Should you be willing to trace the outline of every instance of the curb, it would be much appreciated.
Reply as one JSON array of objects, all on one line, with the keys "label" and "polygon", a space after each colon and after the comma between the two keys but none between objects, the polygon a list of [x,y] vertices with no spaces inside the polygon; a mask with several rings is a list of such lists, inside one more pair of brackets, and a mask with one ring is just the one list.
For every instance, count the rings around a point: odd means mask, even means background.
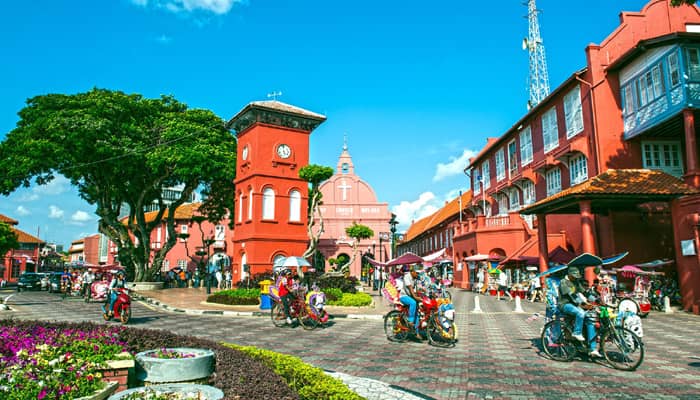
[{"label": "curb", "polygon": [[[216,310],[211,310],[191,309],[174,307],[155,299],[133,292],[130,294],[134,299],[157,307],[167,311],[192,315],[214,315],[236,317],[270,317],[269,311],[238,311]],[[384,316],[377,314],[334,314],[330,315],[331,319],[341,318],[346,319],[377,320],[382,320]]]}]

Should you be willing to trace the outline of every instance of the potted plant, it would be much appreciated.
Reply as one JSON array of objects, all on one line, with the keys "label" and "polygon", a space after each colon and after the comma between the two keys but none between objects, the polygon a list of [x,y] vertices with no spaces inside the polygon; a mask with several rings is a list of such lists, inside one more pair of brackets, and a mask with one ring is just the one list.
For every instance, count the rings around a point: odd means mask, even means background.
[{"label": "potted plant", "polygon": [[153,383],[189,382],[208,378],[213,373],[214,367],[214,352],[207,349],[185,348],[159,348],[161,349],[150,350],[136,354],[136,376],[139,381]]}]

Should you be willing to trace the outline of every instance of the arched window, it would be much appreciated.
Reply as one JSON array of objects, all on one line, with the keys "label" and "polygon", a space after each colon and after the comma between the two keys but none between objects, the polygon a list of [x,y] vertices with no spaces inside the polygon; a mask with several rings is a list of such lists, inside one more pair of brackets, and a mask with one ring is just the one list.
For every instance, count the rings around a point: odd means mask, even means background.
[{"label": "arched window", "polygon": [[263,196],[262,203],[263,213],[262,218],[265,220],[273,220],[275,217],[275,194],[273,188],[267,188],[263,190]]},{"label": "arched window", "polygon": [[247,219],[250,220],[252,219],[253,215],[253,200],[252,202],[253,196],[253,192],[252,187],[249,191],[249,197],[248,212]]},{"label": "arched window", "polygon": [[239,199],[238,218],[238,222],[242,222],[243,210],[243,195],[241,192],[239,195]]},{"label": "arched window", "polygon": [[290,192],[290,200],[289,221],[300,222],[301,206],[301,196],[300,191],[294,190]]}]

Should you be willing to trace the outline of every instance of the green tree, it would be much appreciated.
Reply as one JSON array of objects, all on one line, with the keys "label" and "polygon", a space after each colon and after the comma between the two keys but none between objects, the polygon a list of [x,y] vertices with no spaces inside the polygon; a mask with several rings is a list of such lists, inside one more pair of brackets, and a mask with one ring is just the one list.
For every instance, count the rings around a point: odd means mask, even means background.
[{"label": "green tree", "polygon": [[374,236],[374,231],[369,227],[364,225],[358,224],[355,221],[353,224],[345,229],[347,236],[353,239],[352,246],[352,258],[346,263],[341,265],[339,268],[341,272],[346,273],[349,271],[349,266],[353,263],[356,258],[360,241],[364,239],[368,239]]},{"label": "green tree", "polygon": [[[21,186],[28,187],[33,179],[39,185],[49,183],[58,173],[66,176],[77,189],[81,197],[95,208],[99,231],[108,236],[119,248],[119,259],[136,282],[155,278],[166,254],[175,244],[178,236],[175,230],[174,210],[188,200],[197,188],[202,188],[205,199],[199,210],[212,222],[217,222],[233,212],[233,180],[235,173],[236,138],[226,129],[223,120],[208,110],[192,109],[168,95],[149,100],[140,95],[93,88],[90,92],[69,95],[51,94],[32,97],[19,113],[20,121],[0,145],[0,193],[7,195]],[[163,222],[167,224],[168,240],[152,255],[150,233]],[[168,208],[164,203],[161,188],[182,185],[182,194]],[[144,206],[154,203],[159,204],[155,218],[145,218]],[[120,221],[123,205],[128,206],[128,219]]]},{"label": "green tree", "polygon": [[695,0],[671,0],[671,5],[675,7],[677,7],[685,4],[686,5],[694,5],[698,2]]},{"label": "green tree", "polygon": [[0,256],[4,256],[9,250],[18,248],[19,244],[17,240],[18,238],[17,234],[13,231],[12,227],[8,224],[0,221]]},{"label": "green tree", "polygon": [[308,211],[307,233],[309,237],[309,244],[303,255],[304,259],[310,257],[316,250],[319,239],[323,232],[324,228],[323,218],[319,207],[322,203],[322,194],[319,189],[321,183],[327,180],[333,175],[334,171],[331,167],[328,167],[312,164],[300,168],[299,173],[299,177],[310,184],[309,192]]}]

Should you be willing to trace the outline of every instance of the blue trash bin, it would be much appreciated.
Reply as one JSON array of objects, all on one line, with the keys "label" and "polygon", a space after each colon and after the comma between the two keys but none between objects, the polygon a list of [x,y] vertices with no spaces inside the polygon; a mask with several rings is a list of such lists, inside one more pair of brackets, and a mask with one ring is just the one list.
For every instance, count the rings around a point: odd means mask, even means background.
[{"label": "blue trash bin", "polygon": [[261,294],[260,305],[260,309],[266,310],[271,309],[272,305],[270,296],[267,294]]}]

